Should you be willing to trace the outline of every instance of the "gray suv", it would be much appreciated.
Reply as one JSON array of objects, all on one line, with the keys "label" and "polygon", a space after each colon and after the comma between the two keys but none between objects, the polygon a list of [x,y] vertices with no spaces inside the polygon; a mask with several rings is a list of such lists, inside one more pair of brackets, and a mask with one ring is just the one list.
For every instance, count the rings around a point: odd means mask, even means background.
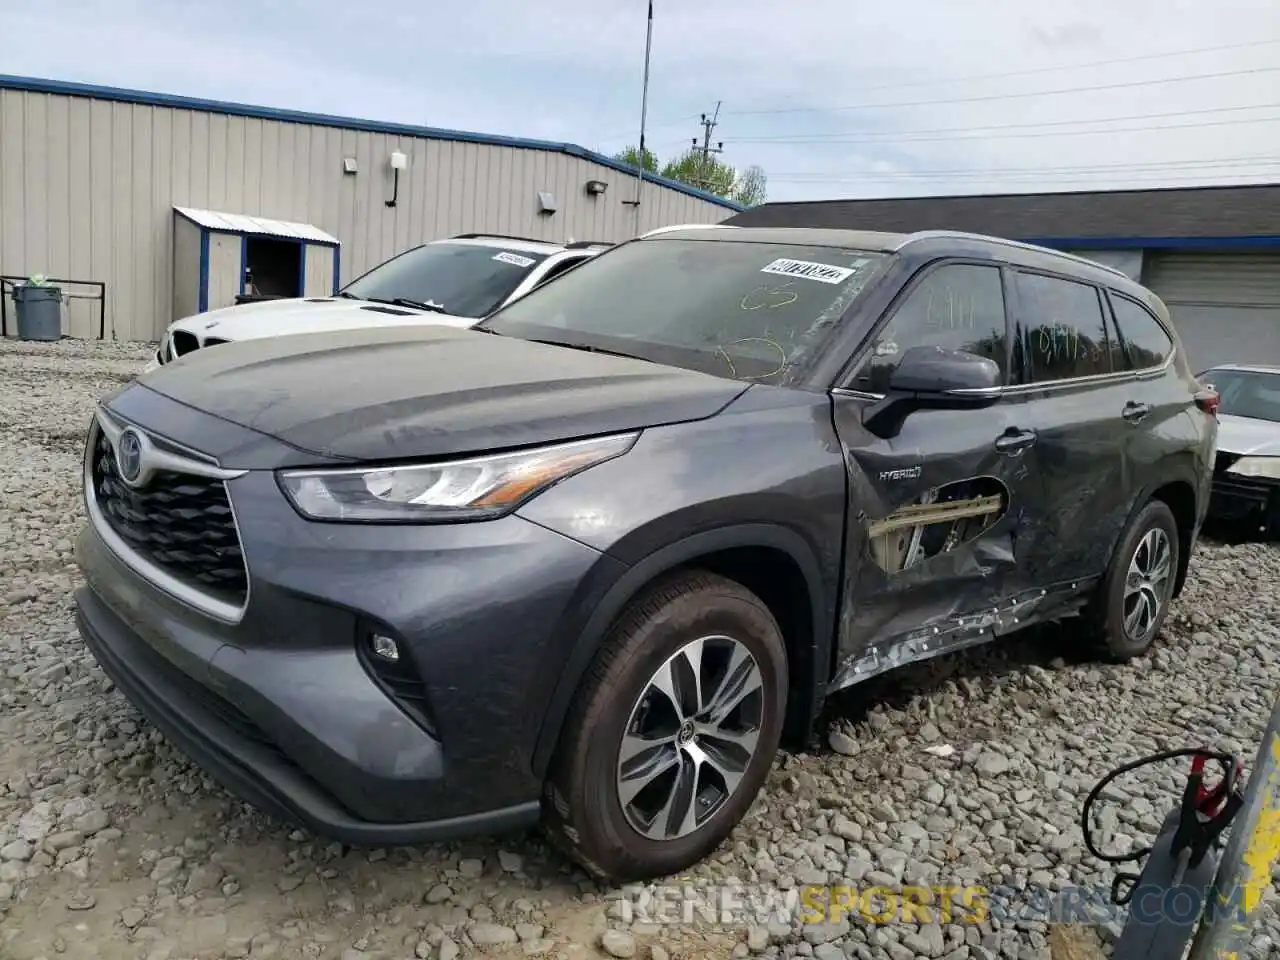
[{"label": "gray suv", "polygon": [[1077,616],[1079,640],[1118,660],[1145,653],[1183,582],[1208,500],[1216,433],[1216,396],[1190,374],[1163,303],[1119,272],[1056,252],[974,235],[726,228],[665,230],[618,246],[467,329],[432,327],[344,331],[223,345],[143,376],[104,401],[89,430],[83,468],[88,523],[79,541],[78,627],[104,669],[153,722],[223,784],[260,808],[350,844],[400,844],[542,824],[595,877],[616,882],[676,873],[704,857],[732,831],[763,783],[780,743],[803,744],[826,695],[894,667],[990,640],[1039,621]]}]

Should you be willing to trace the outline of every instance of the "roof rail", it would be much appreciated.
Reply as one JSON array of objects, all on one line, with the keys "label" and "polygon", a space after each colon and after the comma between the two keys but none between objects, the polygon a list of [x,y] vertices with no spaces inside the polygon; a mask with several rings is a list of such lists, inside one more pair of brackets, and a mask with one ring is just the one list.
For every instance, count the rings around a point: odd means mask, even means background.
[{"label": "roof rail", "polygon": [[452,236],[446,239],[486,239],[505,240],[534,243],[550,244],[554,245],[555,241],[542,240],[535,238],[484,232],[477,233],[465,233]]},{"label": "roof rail", "polygon": [[641,239],[665,233],[690,229],[738,229],[736,225],[720,223],[713,224],[677,224],[656,228],[642,234],[636,239]]},{"label": "roof rail", "polygon": [[1109,265],[1074,254],[1039,245],[988,235],[962,231],[940,230],[925,230],[911,233],[897,244],[895,252],[914,242],[930,239],[963,239],[976,240],[1034,252],[1045,253],[1103,270],[1126,280],[1132,279],[1122,271]]},{"label": "roof rail", "polygon": [[615,243],[604,241],[574,241],[563,245],[566,250],[573,250],[586,249],[594,247],[612,247]]}]

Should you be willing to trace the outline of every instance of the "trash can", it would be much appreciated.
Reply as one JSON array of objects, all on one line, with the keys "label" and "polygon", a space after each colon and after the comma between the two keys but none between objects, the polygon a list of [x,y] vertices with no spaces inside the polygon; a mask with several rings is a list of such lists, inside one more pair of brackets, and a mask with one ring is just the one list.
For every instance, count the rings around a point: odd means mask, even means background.
[{"label": "trash can", "polygon": [[17,332],[19,339],[38,341],[56,341],[61,339],[62,329],[61,308],[62,292],[60,287],[31,284],[24,284],[13,287],[13,298],[15,306]]}]

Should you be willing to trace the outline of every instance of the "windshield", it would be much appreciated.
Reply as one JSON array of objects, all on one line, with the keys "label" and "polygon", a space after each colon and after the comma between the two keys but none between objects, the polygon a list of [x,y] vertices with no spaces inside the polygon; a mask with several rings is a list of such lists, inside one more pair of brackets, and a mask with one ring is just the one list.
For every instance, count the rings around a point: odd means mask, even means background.
[{"label": "windshield", "polygon": [[439,308],[451,315],[470,318],[484,317],[502,303],[537,264],[546,259],[547,254],[496,246],[453,242],[437,242],[414,248],[380,265],[347,286],[339,295],[410,306],[421,303],[425,308]]},{"label": "windshield", "polygon": [[495,333],[603,350],[745,380],[776,383],[792,381],[875,273],[884,254],[833,247],[732,241],[653,238],[622,245],[498,311],[479,326]]},{"label": "windshield", "polygon": [[1211,369],[1197,378],[1213,386],[1219,393],[1221,400],[1219,412],[1223,414],[1270,421],[1280,422],[1280,374],[1244,371]]}]

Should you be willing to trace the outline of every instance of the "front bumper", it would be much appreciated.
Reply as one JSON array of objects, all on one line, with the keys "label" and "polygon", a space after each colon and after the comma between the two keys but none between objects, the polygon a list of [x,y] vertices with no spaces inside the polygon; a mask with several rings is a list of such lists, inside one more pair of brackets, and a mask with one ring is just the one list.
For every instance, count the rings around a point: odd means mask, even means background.
[{"label": "front bumper", "polygon": [[[346,843],[379,845],[430,841],[517,828],[537,821],[541,782],[532,769],[535,740],[571,639],[559,625],[595,590],[588,584],[611,581],[622,570],[599,552],[515,516],[485,523],[406,528],[311,523],[297,516],[282,496],[270,471],[256,470],[228,482],[252,585],[243,616],[235,623],[218,621],[154,586],[104,541],[92,519],[79,538],[76,554],[87,584],[76,593],[79,632],[105,671],[143,714],[223,786],[264,811]],[[424,702],[417,714],[371,668],[357,648],[370,629],[395,637],[416,667]]]},{"label": "front bumper", "polygon": [[1265,478],[1240,476],[1229,473],[1220,464],[1213,476],[1209,509],[1210,518],[1227,522],[1255,522],[1262,526],[1280,527],[1280,481]]}]

